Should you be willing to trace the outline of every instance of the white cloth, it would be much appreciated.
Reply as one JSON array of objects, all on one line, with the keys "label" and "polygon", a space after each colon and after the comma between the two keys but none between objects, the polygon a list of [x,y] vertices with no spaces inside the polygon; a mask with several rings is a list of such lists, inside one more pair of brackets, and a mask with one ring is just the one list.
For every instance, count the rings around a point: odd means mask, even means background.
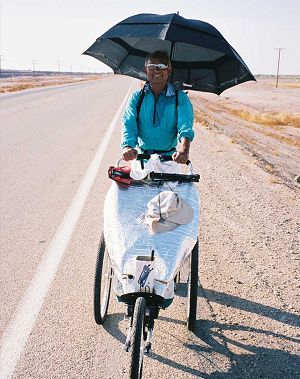
[{"label": "white cloth", "polygon": [[180,166],[177,162],[171,161],[161,162],[158,154],[153,154],[149,160],[143,160],[144,166],[144,170],[141,166],[141,161],[137,160],[133,160],[131,163],[131,168],[130,177],[135,180],[141,180],[145,178],[150,172],[165,173],[176,173],[176,174],[180,172]]}]

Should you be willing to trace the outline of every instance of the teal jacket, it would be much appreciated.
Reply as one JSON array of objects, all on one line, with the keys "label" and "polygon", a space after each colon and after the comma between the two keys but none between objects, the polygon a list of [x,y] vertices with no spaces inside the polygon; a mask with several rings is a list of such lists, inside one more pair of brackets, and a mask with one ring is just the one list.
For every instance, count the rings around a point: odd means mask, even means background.
[{"label": "teal jacket", "polygon": [[137,104],[142,91],[136,91],[131,95],[123,115],[122,124],[122,136],[121,147],[129,146],[134,148],[139,147],[144,150],[169,150],[176,147],[181,138],[185,137],[192,141],[194,137],[193,126],[193,107],[188,97],[183,91],[179,91],[178,96],[178,118],[177,116],[175,91],[173,86],[168,83],[166,90],[162,92],[156,101],[149,85],[146,85],[145,94],[140,111],[139,118],[139,126],[136,121],[137,113]]}]

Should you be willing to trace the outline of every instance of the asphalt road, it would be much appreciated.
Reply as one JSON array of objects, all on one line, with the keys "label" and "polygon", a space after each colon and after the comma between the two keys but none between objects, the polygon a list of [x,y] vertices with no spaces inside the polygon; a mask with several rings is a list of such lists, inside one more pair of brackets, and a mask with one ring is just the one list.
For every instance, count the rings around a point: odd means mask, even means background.
[{"label": "asphalt road", "polygon": [[[93,285],[96,256],[103,222],[102,211],[105,194],[111,184],[106,175],[107,169],[119,157],[120,119],[114,130],[104,155],[99,169],[94,167],[95,179],[81,196],[81,202],[76,197],[104,138],[132,83],[132,79],[118,77],[88,83],[26,91],[1,97],[1,267],[0,324],[5,362],[1,368],[4,378],[126,378],[128,371],[128,356],[122,349],[125,339],[127,323],[123,320],[124,307],[112,298],[107,322],[104,328],[96,325],[93,319]],[[272,187],[267,174],[253,164],[252,159],[221,135],[198,127],[192,153],[195,170],[203,175],[201,185],[203,221],[200,226],[201,250],[198,318],[196,334],[188,332],[185,325],[185,284],[180,284],[174,304],[161,314],[155,328],[153,353],[145,359],[144,378],[300,378],[299,361],[299,279],[296,272],[299,265],[296,230],[299,225],[299,200],[297,192],[283,186]],[[55,257],[56,251],[53,246],[63,251],[55,263],[44,260],[49,252]],[[19,355],[11,353],[15,364],[10,366],[7,351],[19,349]],[[52,273],[49,279],[44,273],[48,263]],[[18,339],[27,325],[27,338]],[[40,295],[40,307],[34,308],[35,300]],[[20,314],[25,317],[17,324],[13,322]],[[32,280],[38,278],[39,282],[33,291]],[[71,236],[65,241],[63,235]]]}]

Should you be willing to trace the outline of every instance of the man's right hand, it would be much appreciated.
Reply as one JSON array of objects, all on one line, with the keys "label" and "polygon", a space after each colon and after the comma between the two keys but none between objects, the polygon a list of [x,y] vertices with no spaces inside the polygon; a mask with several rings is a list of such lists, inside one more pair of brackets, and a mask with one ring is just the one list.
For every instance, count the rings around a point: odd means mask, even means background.
[{"label": "man's right hand", "polygon": [[137,157],[138,153],[134,148],[127,146],[123,148],[122,153],[123,158],[125,161],[129,161],[135,159]]}]

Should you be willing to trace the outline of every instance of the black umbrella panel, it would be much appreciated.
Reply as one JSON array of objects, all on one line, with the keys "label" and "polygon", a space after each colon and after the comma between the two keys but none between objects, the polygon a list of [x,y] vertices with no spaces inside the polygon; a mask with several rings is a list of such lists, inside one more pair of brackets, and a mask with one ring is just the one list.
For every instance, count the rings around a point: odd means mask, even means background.
[{"label": "black umbrella panel", "polygon": [[193,90],[209,92],[218,94],[231,87],[244,82],[255,79],[246,65],[238,54],[224,38],[215,27],[205,22],[196,20],[185,19],[177,14],[160,15],[152,14],[139,14],[126,19],[114,26],[96,40],[84,53],[96,58],[110,67],[116,73],[131,76],[142,80],[146,80],[144,69],[145,59],[149,53],[159,50],[166,51],[170,56],[172,67],[170,82],[179,88],[188,88]]}]

